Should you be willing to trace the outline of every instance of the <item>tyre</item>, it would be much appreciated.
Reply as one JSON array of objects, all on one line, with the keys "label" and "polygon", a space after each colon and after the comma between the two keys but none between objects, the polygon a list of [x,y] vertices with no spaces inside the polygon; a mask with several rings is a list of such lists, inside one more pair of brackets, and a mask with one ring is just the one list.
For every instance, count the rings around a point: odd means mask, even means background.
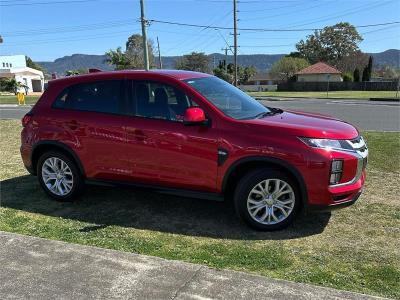
[{"label": "tyre", "polygon": [[66,202],[75,200],[80,195],[83,190],[84,184],[83,178],[74,161],[64,154],[57,151],[50,151],[43,154],[39,159],[37,166],[37,173],[40,185],[48,195],[57,200]]},{"label": "tyre", "polygon": [[234,201],[235,209],[240,218],[252,227],[258,230],[269,231],[277,230],[285,228],[292,222],[300,207],[300,195],[297,186],[293,180],[283,172],[276,170],[261,170],[253,171],[245,175],[239,182],[235,190]]}]

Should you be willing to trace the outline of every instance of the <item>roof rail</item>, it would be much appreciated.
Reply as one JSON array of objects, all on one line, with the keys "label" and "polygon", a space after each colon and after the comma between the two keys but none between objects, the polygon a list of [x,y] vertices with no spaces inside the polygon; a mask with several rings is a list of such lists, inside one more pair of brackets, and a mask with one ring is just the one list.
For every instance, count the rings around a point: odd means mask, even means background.
[{"label": "roof rail", "polygon": [[89,73],[93,73],[102,72],[102,70],[94,68],[89,68],[88,71]]}]

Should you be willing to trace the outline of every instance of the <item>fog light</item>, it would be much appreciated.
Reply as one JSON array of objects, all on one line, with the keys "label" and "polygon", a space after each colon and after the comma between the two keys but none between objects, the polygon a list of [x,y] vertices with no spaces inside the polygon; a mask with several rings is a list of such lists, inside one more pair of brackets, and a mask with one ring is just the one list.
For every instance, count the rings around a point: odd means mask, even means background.
[{"label": "fog light", "polygon": [[331,172],[334,173],[338,172],[342,172],[343,168],[343,161],[341,160],[333,160],[332,163],[331,168]]},{"label": "fog light", "polygon": [[330,184],[332,185],[337,184],[339,183],[342,175],[343,167],[343,160],[333,160],[331,164],[330,180]]}]

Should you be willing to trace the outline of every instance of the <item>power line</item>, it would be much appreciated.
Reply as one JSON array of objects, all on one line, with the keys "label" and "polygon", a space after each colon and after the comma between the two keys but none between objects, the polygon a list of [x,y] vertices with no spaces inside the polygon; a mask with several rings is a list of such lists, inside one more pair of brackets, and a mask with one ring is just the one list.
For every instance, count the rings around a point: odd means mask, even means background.
[{"label": "power line", "polygon": [[7,1],[1,1],[0,3],[0,7],[22,6],[41,5],[58,4],[69,3],[67,4],[74,3],[93,2],[99,0],[71,0],[67,1],[60,1],[42,2],[30,2],[32,3],[27,2],[21,3],[3,3]]},{"label": "power line", "polygon": [[[273,32],[291,32],[312,31],[316,31],[324,29],[322,28],[306,28],[292,29],[274,28],[276,29],[270,28],[237,28],[237,30],[244,31],[250,31]],[[193,24],[176,22],[159,20],[154,19],[150,19],[147,21],[154,23],[158,23],[172,25],[202,28],[222,29],[225,30],[233,30],[233,27],[211,26],[207,25]],[[372,27],[388,25],[396,24],[400,23],[398,20],[393,22],[381,23],[376,24],[372,24],[353,26],[356,28]]]}]

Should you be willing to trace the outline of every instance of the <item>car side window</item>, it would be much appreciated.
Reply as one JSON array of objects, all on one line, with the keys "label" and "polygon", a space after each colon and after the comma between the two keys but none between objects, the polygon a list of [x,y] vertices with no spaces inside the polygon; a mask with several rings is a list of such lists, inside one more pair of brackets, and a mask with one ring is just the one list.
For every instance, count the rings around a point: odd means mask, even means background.
[{"label": "car side window", "polygon": [[195,102],[191,100],[189,96],[188,96],[180,90],[172,86],[162,83],[151,81],[138,81],[133,84],[135,97],[134,106],[135,115],[145,117],[168,120],[175,121],[183,121],[184,113],[188,107],[198,106]]},{"label": "car side window", "polygon": [[120,110],[119,108],[122,95],[122,80],[110,80],[108,81],[98,81],[78,84],[70,87],[65,90],[58,96],[53,104],[53,108],[65,108],[75,110],[118,114]]}]

